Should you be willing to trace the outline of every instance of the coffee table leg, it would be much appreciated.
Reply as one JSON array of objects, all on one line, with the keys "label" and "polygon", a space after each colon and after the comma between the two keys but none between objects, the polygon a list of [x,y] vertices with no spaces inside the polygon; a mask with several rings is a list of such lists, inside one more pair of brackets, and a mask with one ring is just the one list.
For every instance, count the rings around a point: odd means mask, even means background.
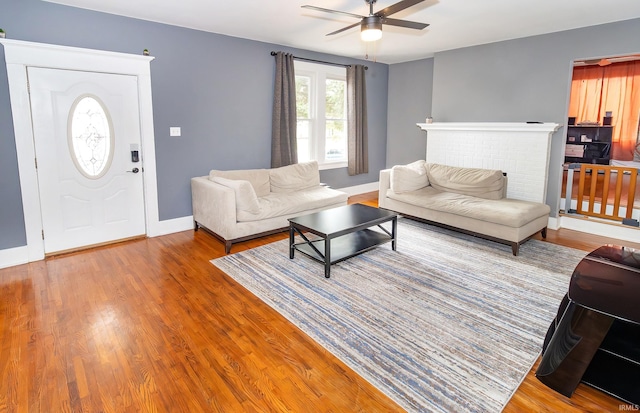
[{"label": "coffee table leg", "polygon": [[394,217],[392,220],[392,250],[395,251],[396,251],[396,247],[397,229],[397,217]]},{"label": "coffee table leg", "polygon": [[292,259],[294,258],[294,250],[295,252],[294,243],[295,237],[293,224],[292,226],[290,223],[289,232],[289,249],[290,251],[289,258]]},{"label": "coffee table leg", "polygon": [[325,238],[324,244],[325,244],[324,252],[325,266],[325,278],[330,278],[331,253],[330,244],[330,238]]}]

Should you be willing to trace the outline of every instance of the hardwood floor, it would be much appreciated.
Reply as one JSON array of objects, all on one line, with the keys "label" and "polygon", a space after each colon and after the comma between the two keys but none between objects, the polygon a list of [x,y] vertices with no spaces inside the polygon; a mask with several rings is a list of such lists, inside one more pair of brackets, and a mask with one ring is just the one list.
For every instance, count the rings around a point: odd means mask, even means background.
[{"label": "hardwood floor", "polygon": [[[80,411],[124,412],[388,412],[401,410],[396,404],[236,282],[209,263],[210,259],[224,255],[224,246],[205,231],[187,231],[161,237],[131,241],[55,257],[25,265],[0,270],[0,412],[57,412]],[[504,411],[618,411],[619,401],[581,384],[573,398],[563,397],[544,386],[530,373]],[[567,230],[549,231],[548,241],[588,251],[611,241]],[[233,253],[287,237],[285,233],[234,245]],[[350,200],[377,205],[373,192]]]}]

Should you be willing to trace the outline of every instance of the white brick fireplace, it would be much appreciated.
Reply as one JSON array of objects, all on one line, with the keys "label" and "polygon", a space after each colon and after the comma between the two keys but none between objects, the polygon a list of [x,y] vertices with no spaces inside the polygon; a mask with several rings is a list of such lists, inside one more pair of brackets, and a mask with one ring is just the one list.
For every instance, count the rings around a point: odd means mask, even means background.
[{"label": "white brick fireplace", "polygon": [[426,162],[456,166],[502,170],[507,173],[508,181],[507,196],[511,198],[540,202],[545,202],[547,185],[551,138],[560,125],[555,123],[491,123],[443,122],[417,125],[427,132],[427,141]]}]

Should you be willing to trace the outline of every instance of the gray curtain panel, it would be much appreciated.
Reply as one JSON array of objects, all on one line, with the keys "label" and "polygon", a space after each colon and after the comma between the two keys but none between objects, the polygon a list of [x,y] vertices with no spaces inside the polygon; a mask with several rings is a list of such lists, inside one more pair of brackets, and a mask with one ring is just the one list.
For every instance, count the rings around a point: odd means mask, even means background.
[{"label": "gray curtain panel", "polygon": [[350,65],[347,69],[347,94],[348,116],[348,171],[349,175],[355,175],[368,173],[368,141],[367,118],[365,68],[363,65]]},{"label": "gray curtain panel", "polygon": [[281,52],[275,53],[276,67],[274,93],[274,100],[272,122],[272,138],[271,167],[279,167],[297,163],[297,138],[296,134],[297,122],[295,81],[294,62],[293,55]]}]

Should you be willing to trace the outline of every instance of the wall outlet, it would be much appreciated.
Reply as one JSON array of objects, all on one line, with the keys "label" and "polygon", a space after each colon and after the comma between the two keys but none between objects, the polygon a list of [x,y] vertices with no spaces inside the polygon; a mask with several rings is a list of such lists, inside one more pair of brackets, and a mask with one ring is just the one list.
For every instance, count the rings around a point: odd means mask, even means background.
[{"label": "wall outlet", "polygon": [[181,127],[170,127],[170,136],[173,137],[177,137],[181,136]]}]

